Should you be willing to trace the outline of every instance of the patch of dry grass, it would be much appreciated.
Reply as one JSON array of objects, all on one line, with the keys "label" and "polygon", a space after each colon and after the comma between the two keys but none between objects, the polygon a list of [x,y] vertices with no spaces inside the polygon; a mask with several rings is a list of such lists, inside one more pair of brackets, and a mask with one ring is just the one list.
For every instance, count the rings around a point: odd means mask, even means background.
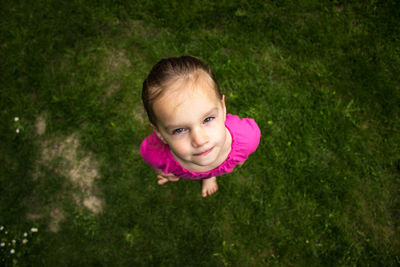
[{"label": "patch of dry grass", "polygon": [[[78,207],[87,209],[95,214],[102,213],[103,201],[100,197],[96,195],[96,180],[99,178],[98,165],[97,161],[92,153],[81,149],[78,135],[74,134],[66,137],[55,137],[51,138],[41,137],[40,145],[41,149],[40,157],[37,162],[37,167],[33,177],[37,180],[43,177],[42,169],[56,173],[61,177],[65,177],[63,188],[64,192],[60,192],[60,198],[68,197],[72,197]],[[51,209],[50,214],[50,231],[55,232],[59,231],[59,225],[65,218],[64,212],[60,204],[54,203],[47,208]],[[44,134],[46,126],[44,116],[39,116],[36,122],[37,133],[39,136]],[[34,212],[29,212],[26,217],[30,220],[36,220],[42,218],[46,208],[42,207],[39,213],[36,208]],[[66,186],[69,184],[73,186]]]}]

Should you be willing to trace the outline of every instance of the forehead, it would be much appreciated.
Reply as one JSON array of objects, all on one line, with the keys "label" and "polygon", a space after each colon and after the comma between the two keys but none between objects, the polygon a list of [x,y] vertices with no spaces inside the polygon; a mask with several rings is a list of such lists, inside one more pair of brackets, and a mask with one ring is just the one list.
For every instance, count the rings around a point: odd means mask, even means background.
[{"label": "forehead", "polygon": [[220,107],[221,101],[215,92],[213,80],[206,73],[201,73],[194,77],[187,77],[178,79],[169,85],[167,89],[168,91],[153,103],[153,109],[157,119],[157,124],[165,125],[170,124],[177,124],[189,122],[193,119],[198,119],[210,110]]}]

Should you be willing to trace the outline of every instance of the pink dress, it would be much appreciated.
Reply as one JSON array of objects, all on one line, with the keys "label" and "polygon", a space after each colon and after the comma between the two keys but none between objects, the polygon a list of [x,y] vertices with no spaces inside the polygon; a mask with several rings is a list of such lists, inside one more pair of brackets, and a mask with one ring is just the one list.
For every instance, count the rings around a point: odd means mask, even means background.
[{"label": "pink dress", "polygon": [[236,115],[227,114],[225,124],[232,137],[232,148],[226,160],[219,166],[212,170],[204,172],[194,172],[187,170],[180,165],[172,155],[168,145],[163,143],[157,136],[155,132],[151,135],[145,138],[140,147],[140,153],[146,162],[153,167],[162,171],[167,174],[171,173],[178,177],[190,179],[204,179],[232,172],[234,168],[238,163],[243,162],[248,158],[248,156],[256,150],[259,144],[261,133],[259,128],[254,119],[244,118],[242,119]]}]

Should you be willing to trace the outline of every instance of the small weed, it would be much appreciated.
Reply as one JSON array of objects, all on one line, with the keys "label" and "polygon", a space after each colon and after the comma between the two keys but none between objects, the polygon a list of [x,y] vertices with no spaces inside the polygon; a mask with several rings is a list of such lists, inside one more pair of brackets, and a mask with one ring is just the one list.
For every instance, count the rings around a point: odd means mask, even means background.
[{"label": "small weed", "polygon": [[34,240],[36,237],[39,228],[33,227],[28,231],[22,232],[11,232],[4,226],[0,226],[0,261],[3,266],[20,266],[23,262],[24,257],[30,253],[30,247],[32,242],[36,242]]}]

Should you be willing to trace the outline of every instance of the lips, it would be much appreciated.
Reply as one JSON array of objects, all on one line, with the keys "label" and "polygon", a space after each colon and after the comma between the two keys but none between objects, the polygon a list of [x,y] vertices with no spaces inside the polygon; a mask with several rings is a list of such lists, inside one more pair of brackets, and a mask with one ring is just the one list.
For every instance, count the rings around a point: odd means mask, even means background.
[{"label": "lips", "polygon": [[213,149],[213,147],[203,152],[196,154],[194,155],[197,156],[205,156],[209,154]]}]

